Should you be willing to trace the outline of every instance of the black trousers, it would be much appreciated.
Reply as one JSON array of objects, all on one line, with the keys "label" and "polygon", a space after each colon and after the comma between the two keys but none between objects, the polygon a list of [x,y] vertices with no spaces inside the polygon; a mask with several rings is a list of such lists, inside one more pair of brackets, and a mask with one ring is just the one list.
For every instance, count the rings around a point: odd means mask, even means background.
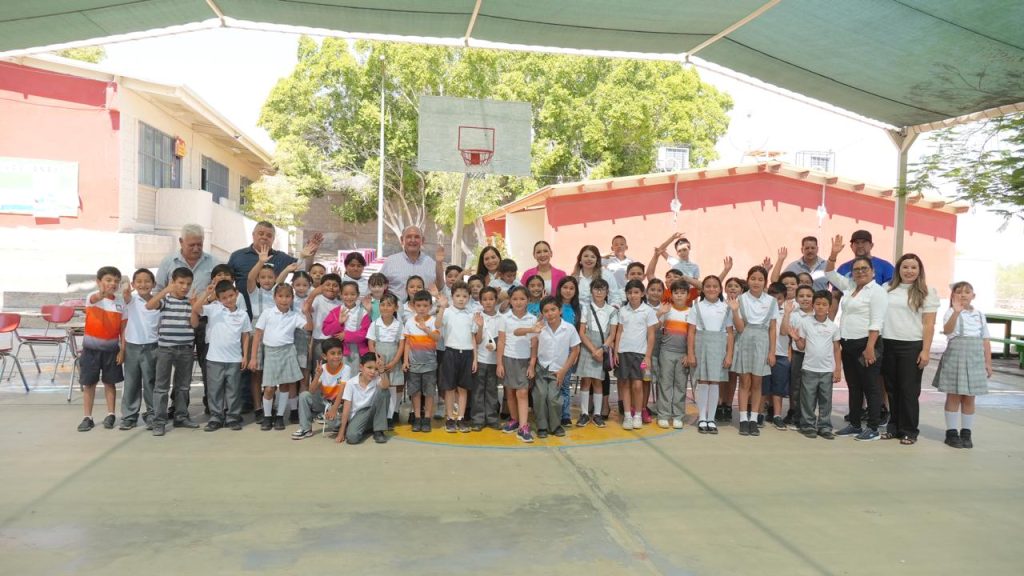
[{"label": "black trousers", "polygon": [[902,437],[918,438],[919,430],[919,400],[923,370],[918,368],[917,361],[923,346],[923,341],[905,341],[885,339],[883,343],[885,355],[882,365],[882,373],[885,379],[891,415],[886,432]]},{"label": "black trousers", "polygon": [[863,364],[862,354],[867,345],[868,337],[857,339],[845,339],[841,340],[843,371],[849,390],[849,408],[850,424],[856,427],[861,427],[864,416],[862,407],[865,396],[867,400],[867,408],[866,423],[869,428],[877,430],[880,421],[881,389],[879,378],[883,356],[883,345],[881,337],[876,340],[875,351],[876,361],[868,367]]}]

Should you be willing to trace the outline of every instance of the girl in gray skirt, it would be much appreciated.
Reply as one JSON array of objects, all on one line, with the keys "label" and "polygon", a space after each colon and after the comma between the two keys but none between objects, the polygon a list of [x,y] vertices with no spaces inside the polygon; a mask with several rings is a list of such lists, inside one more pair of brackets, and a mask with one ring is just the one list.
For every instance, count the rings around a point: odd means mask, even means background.
[{"label": "girl in gray skirt", "polygon": [[735,299],[730,298],[728,302],[735,327],[738,332],[733,359],[733,370],[740,375],[739,403],[740,409],[740,435],[760,436],[757,421],[758,414],[748,409],[747,404],[760,410],[762,393],[761,382],[763,377],[769,375],[775,360],[776,334],[776,324],[778,320],[778,305],[776,299],[764,291],[768,274],[764,266],[754,266],[749,271],[747,277],[748,290]]},{"label": "girl in gray skirt", "polygon": [[[260,430],[268,430],[272,427],[278,430],[285,429],[284,418],[288,403],[288,394],[292,385],[297,383],[302,377],[294,344],[294,333],[297,328],[306,331],[312,330],[312,319],[308,313],[300,314],[292,309],[294,295],[292,287],[286,284],[279,284],[273,289],[274,307],[265,311],[255,323],[255,330],[250,357],[250,371],[258,367],[257,352],[263,344],[263,377],[262,382],[264,418]],[[275,395],[277,402],[277,415],[272,417]]]},{"label": "girl in gray skirt", "polygon": [[[992,374],[991,348],[985,315],[970,304],[975,296],[972,285],[961,280],[952,286],[951,306],[944,316],[943,333],[948,337],[948,345],[942,356],[932,385],[947,395],[945,406],[946,436],[945,443],[953,448],[973,448],[971,431],[975,408],[975,396],[988,393],[987,380]],[[958,414],[961,426],[958,433],[956,425]]]},{"label": "girl in gray skirt", "polygon": [[702,282],[702,299],[694,304],[691,310],[687,343],[687,364],[696,371],[697,384],[695,392],[698,409],[698,432],[703,433],[717,434],[718,430],[714,417],[719,397],[719,387],[728,380],[733,358],[735,337],[731,311],[723,299],[721,280],[715,276],[707,276]]},{"label": "girl in gray skirt", "polygon": [[388,429],[393,430],[398,418],[399,399],[404,390],[404,375],[400,365],[403,359],[404,337],[402,320],[397,316],[398,308],[398,298],[393,292],[385,292],[379,300],[378,307],[380,316],[373,321],[367,335],[369,351],[375,353],[378,359],[378,373],[387,374],[390,384],[388,391],[390,395],[388,417]]}]

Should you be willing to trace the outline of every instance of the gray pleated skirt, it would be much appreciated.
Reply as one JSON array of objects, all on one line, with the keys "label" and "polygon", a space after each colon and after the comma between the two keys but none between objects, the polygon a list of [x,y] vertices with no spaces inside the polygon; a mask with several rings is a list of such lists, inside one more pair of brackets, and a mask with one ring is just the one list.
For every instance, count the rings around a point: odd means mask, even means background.
[{"label": "gray pleated skirt", "polygon": [[[375,351],[381,357],[385,363],[389,363],[394,357],[398,349],[398,343],[388,342],[375,342]],[[391,386],[404,386],[404,374],[402,370],[402,363],[398,362],[392,371],[388,374],[389,380]]]},{"label": "gray pleated skirt", "polygon": [[987,380],[987,375],[984,362],[983,338],[959,336],[951,339],[939,362],[932,385],[939,390],[947,394],[970,395],[983,395],[988,393]]},{"label": "gray pleated skirt", "polygon": [[770,375],[771,371],[767,361],[769,341],[768,327],[763,325],[755,325],[747,324],[736,340],[732,369],[736,374],[750,374],[763,377]]},{"label": "gray pleated skirt", "polygon": [[262,387],[267,387],[298,382],[303,377],[298,364],[296,350],[294,344],[288,344],[281,346],[264,346]]},{"label": "gray pleated skirt", "polygon": [[728,336],[727,332],[701,330],[696,332],[695,353],[697,364],[695,378],[698,382],[728,382],[728,369],[723,367],[727,349],[727,340]]},{"label": "gray pleated skirt", "polygon": [[300,369],[304,369],[308,368],[309,347],[310,333],[302,329],[296,329],[294,333],[294,347],[297,355],[297,359]]},{"label": "gray pleated skirt", "polygon": [[[603,379],[604,373],[602,363],[596,361],[586,348],[581,343],[577,371],[577,375],[581,378]],[[591,340],[592,343],[598,343],[600,339],[597,329],[593,330],[588,330],[587,335]]]}]

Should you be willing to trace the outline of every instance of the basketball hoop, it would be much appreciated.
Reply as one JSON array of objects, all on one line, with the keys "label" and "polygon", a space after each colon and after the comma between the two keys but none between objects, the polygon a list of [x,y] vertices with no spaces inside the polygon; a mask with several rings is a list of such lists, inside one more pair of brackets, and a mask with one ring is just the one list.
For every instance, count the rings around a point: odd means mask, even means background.
[{"label": "basketball hoop", "polygon": [[458,130],[458,139],[457,146],[466,168],[471,169],[489,165],[494,155],[496,130],[493,128],[477,126],[459,125]]}]

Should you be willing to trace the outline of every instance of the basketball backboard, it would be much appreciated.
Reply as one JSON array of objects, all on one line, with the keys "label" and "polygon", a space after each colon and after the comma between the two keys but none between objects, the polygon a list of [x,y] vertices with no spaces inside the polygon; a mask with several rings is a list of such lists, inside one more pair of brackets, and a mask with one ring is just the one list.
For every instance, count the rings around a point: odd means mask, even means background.
[{"label": "basketball backboard", "polygon": [[421,96],[419,106],[418,170],[472,173],[489,173],[522,176],[530,176],[532,121],[532,112],[530,103],[431,96]]}]

